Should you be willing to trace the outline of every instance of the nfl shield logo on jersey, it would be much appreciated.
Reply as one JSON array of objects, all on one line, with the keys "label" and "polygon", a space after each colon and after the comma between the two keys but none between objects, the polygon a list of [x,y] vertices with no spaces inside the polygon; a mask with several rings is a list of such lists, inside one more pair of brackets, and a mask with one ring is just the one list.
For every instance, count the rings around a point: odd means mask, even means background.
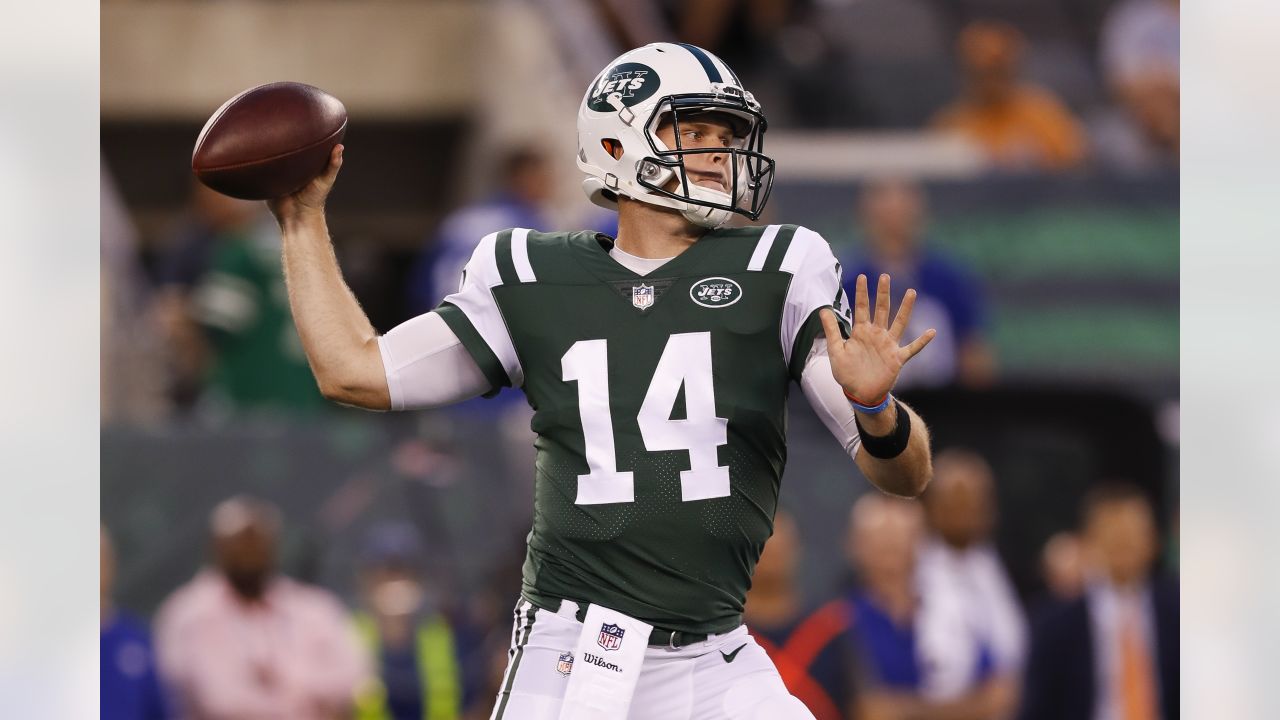
[{"label": "nfl shield logo on jersey", "polygon": [[645,310],[653,305],[655,297],[654,286],[641,284],[632,288],[632,302],[634,307],[641,310]]},{"label": "nfl shield logo on jersey", "polygon": [[571,672],[574,660],[573,654],[569,652],[560,653],[556,668],[557,672],[566,676]]},{"label": "nfl shield logo on jersey", "polygon": [[625,630],[616,624],[603,624],[598,637],[598,643],[604,650],[616,650],[620,648],[622,640]]}]

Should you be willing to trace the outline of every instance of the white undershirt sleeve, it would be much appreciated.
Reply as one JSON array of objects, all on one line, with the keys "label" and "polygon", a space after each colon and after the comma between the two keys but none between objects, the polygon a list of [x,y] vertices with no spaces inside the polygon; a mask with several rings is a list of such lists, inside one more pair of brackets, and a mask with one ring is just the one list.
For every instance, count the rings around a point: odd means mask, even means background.
[{"label": "white undershirt sleeve", "polygon": [[862,442],[855,422],[855,414],[841,387],[832,374],[825,338],[820,337],[815,340],[802,372],[800,384],[809,403],[819,418],[838,441],[849,456],[855,459]]},{"label": "white undershirt sleeve", "polygon": [[433,408],[455,403],[478,396],[490,390],[491,386],[478,365],[459,339],[438,314],[429,312],[399,325],[378,340],[393,410]]}]

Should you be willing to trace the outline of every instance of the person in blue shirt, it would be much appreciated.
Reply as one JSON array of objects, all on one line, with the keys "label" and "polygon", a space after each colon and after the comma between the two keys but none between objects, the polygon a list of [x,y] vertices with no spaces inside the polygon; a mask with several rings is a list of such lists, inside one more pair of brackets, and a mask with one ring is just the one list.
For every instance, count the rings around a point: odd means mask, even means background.
[{"label": "person in blue shirt", "polygon": [[[921,598],[915,578],[917,549],[923,537],[924,519],[919,503],[871,492],[856,501],[851,516],[849,551],[861,584],[850,598],[850,638],[853,645],[855,697],[851,714],[855,719],[908,718],[919,720],[965,718],[998,720],[1011,711],[1016,700],[1016,686],[995,675],[990,649],[968,641],[961,647],[975,647],[970,681],[964,689],[940,688],[931,672],[930,650],[920,643],[920,609],[922,603],[948,603],[951,599],[934,595]],[[967,632],[961,613],[955,614],[954,633]]]},{"label": "person in blue shirt", "polygon": [[100,535],[100,717],[104,720],[164,720],[170,716],[158,676],[149,632],[142,622],[115,607],[111,599],[115,574],[115,554],[108,532],[102,527]]},{"label": "person in blue shirt", "polygon": [[969,387],[990,386],[996,375],[995,355],[986,338],[986,312],[981,284],[969,271],[951,259],[924,244],[926,202],[923,190],[912,181],[881,179],[868,182],[862,190],[857,207],[865,238],[861,254],[845,258],[845,293],[852,293],[859,273],[873,279],[886,272],[894,279],[892,303],[900,303],[906,288],[914,288],[918,293],[907,334],[935,327],[938,331],[929,354],[903,369],[896,387],[901,388],[957,384]]}]

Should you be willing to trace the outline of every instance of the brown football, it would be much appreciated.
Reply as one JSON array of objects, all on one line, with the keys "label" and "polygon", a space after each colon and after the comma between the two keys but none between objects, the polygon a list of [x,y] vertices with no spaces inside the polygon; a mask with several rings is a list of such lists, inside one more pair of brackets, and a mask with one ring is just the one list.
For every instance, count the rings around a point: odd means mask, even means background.
[{"label": "brown football", "polygon": [[294,82],[277,82],[251,88],[228,100],[211,116],[198,136],[192,156],[192,171],[202,183],[223,194],[249,200],[271,199],[295,192],[326,169],[331,149],[343,139],[348,120],[346,109],[338,99],[313,86]]}]

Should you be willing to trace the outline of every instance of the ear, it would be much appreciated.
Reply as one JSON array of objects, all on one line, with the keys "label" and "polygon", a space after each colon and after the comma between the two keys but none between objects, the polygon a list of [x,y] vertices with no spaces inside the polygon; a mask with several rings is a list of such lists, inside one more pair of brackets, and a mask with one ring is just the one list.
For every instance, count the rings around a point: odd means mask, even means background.
[{"label": "ear", "polygon": [[623,148],[620,142],[616,139],[606,138],[601,141],[604,148],[615,160],[620,158],[623,153]]}]

